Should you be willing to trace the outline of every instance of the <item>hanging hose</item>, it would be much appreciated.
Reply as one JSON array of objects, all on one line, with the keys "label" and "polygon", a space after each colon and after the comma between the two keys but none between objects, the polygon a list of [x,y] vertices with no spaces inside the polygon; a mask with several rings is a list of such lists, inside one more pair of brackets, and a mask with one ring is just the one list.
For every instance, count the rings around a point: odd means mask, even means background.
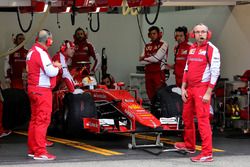
[{"label": "hanging hose", "polygon": [[24,32],[25,33],[29,31],[31,28],[33,21],[33,8],[31,14],[31,18],[28,28],[25,30],[22,25],[20,20],[19,9],[20,8],[17,8],[17,12],[15,13],[17,13],[17,17],[19,26],[23,33]]},{"label": "hanging hose", "polygon": [[59,15],[57,11],[57,23],[59,30],[61,28],[59,20]]},{"label": "hanging hose", "polygon": [[31,32],[28,34],[26,39],[20,44],[13,49],[9,51],[2,53],[0,53],[0,58],[11,54],[15,52],[25,45],[28,41],[30,41],[33,36],[41,29],[42,25],[49,14],[50,9],[51,5],[49,2],[47,10],[44,14],[43,16],[38,23],[37,27]]},{"label": "hanging hose", "polygon": [[75,3],[76,5],[76,0],[73,1],[72,9],[71,20],[71,24],[74,25],[75,25],[75,18],[76,12],[76,8]]},{"label": "hanging hose", "polygon": [[100,28],[100,24],[99,13],[96,13],[97,17],[97,28],[95,29],[93,29],[92,24],[92,13],[89,13],[89,19],[88,17],[89,22],[89,26],[91,31],[94,32],[98,32]]},{"label": "hanging hose", "polygon": [[149,25],[151,25],[155,24],[156,20],[157,21],[160,9],[161,4],[161,0],[158,0],[157,11],[154,19],[151,23],[149,20],[147,14],[147,7],[144,7],[145,17],[146,20]]}]

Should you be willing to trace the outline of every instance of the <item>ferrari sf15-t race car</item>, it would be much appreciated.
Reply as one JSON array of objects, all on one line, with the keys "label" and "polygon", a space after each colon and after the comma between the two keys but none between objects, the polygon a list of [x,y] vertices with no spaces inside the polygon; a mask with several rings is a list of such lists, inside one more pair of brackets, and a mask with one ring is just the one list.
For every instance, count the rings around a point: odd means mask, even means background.
[{"label": "ferrari sf15-t race car", "polygon": [[[64,90],[59,90],[54,93],[54,107],[53,115],[57,116],[57,121],[59,117],[62,120],[55,124],[62,123],[63,125],[64,131],[74,133],[82,129],[92,132],[97,133],[109,132],[110,133],[119,133],[128,132],[132,133],[139,132],[145,132],[160,131],[172,129],[177,130],[177,122],[171,118],[172,119],[164,118],[158,119],[140,104],[135,97],[131,95],[130,91],[126,90],[118,89],[108,89],[104,85],[100,85],[93,89],[83,89],[82,93],[76,94],[69,93]],[[95,79],[92,76],[91,79]]]}]

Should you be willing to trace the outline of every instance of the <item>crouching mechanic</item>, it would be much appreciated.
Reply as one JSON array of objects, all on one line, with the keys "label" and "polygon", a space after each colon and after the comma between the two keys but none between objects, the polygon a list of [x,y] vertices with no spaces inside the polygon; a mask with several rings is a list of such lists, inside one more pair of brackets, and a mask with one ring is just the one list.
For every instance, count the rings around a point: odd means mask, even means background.
[{"label": "crouching mechanic", "polygon": [[209,162],[213,161],[212,148],[212,134],[210,122],[209,118],[210,114],[210,104],[212,91],[215,85],[217,80],[220,73],[220,55],[219,51],[209,40],[211,37],[211,33],[206,25],[202,24],[198,24],[193,28],[193,32],[192,34],[196,41],[190,48],[184,73],[182,87],[182,98],[184,102],[183,110],[184,132],[184,142],[175,143],[175,148],[179,150],[184,150],[190,153],[194,153],[195,151],[196,139],[195,132],[194,116],[196,116],[198,123],[198,127],[201,138],[202,144],[202,148],[201,153],[197,156],[191,158],[191,161],[196,162]]},{"label": "crouching mechanic", "polygon": [[31,117],[29,125],[28,134],[28,156],[32,157],[36,160],[53,160],[57,157],[48,153],[46,149],[46,137],[47,129],[50,123],[52,108],[52,90],[56,84],[56,77],[58,73],[61,68],[61,64],[58,62],[52,62],[49,55],[47,51],[53,42],[52,38],[52,34],[47,30],[44,29],[38,32],[38,33],[36,42],[29,51],[27,55],[26,62],[26,69],[28,73],[28,94],[30,99],[31,107]]},{"label": "crouching mechanic", "polygon": [[69,92],[73,93],[75,89],[75,83],[72,76],[71,75],[68,69],[68,65],[71,63],[71,59],[73,56],[75,52],[75,44],[72,42],[66,39],[62,45],[61,44],[60,51],[55,54],[52,59],[53,61],[57,61],[61,63],[62,64],[62,68],[59,72],[59,74],[57,77],[57,87],[59,90],[62,86],[63,84],[62,80],[65,83],[69,91]]}]

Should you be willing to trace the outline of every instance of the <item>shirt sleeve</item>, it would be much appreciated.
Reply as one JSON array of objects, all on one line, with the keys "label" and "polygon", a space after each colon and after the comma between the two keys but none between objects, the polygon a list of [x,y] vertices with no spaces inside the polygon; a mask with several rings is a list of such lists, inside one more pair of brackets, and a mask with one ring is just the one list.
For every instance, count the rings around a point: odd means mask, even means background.
[{"label": "shirt sleeve", "polygon": [[96,67],[98,63],[98,61],[95,50],[92,44],[89,43],[88,45],[89,51],[90,56],[93,58],[94,62],[93,67],[92,65],[91,71],[95,72]]},{"label": "shirt sleeve", "polygon": [[45,52],[44,52],[40,53],[40,55],[42,64],[42,68],[43,68],[46,75],[50,77],[54,77],[57,76],[58,72],[59,72],[59,68],[55,67],[52,63],[52,62],[49,57],[49,55]]},{"label": "shirt sleeve", "polygon": [[[140,62],[142,65],[146,65],[151,63],[149,62],[144,60],[140,60]],[[141,58],[145,56],[145,50],[143,50],[143,51],[139,58]]]},{"label": "shirt sleeve", "polygon": [[155,63],[161,61],[161,60],[166,58],[167,56],[168,48],[168,44],[165,42],[164,41],[161,47],[160,47],[156,53],[156,54],[153,55],[144,59],[144,60],[149,62],[151,63]]},{"label": "shirt sleeve", "polygon": [[221,66],[220,55],[219,50],[216,48],[214,48],[212,53],[211,64],[210,68],[211,76],[209,87],[214,88],[214,87],[216,84],[218,78],[220,74],[220,64]]},{"label": "shirt sleeve", "polygon": [[186,64],[184,70],[182,82],[187,83],[187,77],[188,65],[188,61],[187,59]]}]

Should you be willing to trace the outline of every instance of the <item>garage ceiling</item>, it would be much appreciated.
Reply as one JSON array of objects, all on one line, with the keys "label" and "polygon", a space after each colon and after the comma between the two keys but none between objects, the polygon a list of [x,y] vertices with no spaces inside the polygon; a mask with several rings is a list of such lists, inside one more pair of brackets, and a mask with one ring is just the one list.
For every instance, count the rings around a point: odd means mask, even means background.
[{"label": "garage ceiling", "polygon": [[[250,0],[162,0],[163,3],[162,6],[216,6],[220,5],[222,6],[233,5],[250,3]],[[0,7],[9,7],[26,6],[31,6],[31,0],[0,0]],[[39,1],[47,2],[51,1],[52,2],[63,1],[61,0],[41,0]]]}]

